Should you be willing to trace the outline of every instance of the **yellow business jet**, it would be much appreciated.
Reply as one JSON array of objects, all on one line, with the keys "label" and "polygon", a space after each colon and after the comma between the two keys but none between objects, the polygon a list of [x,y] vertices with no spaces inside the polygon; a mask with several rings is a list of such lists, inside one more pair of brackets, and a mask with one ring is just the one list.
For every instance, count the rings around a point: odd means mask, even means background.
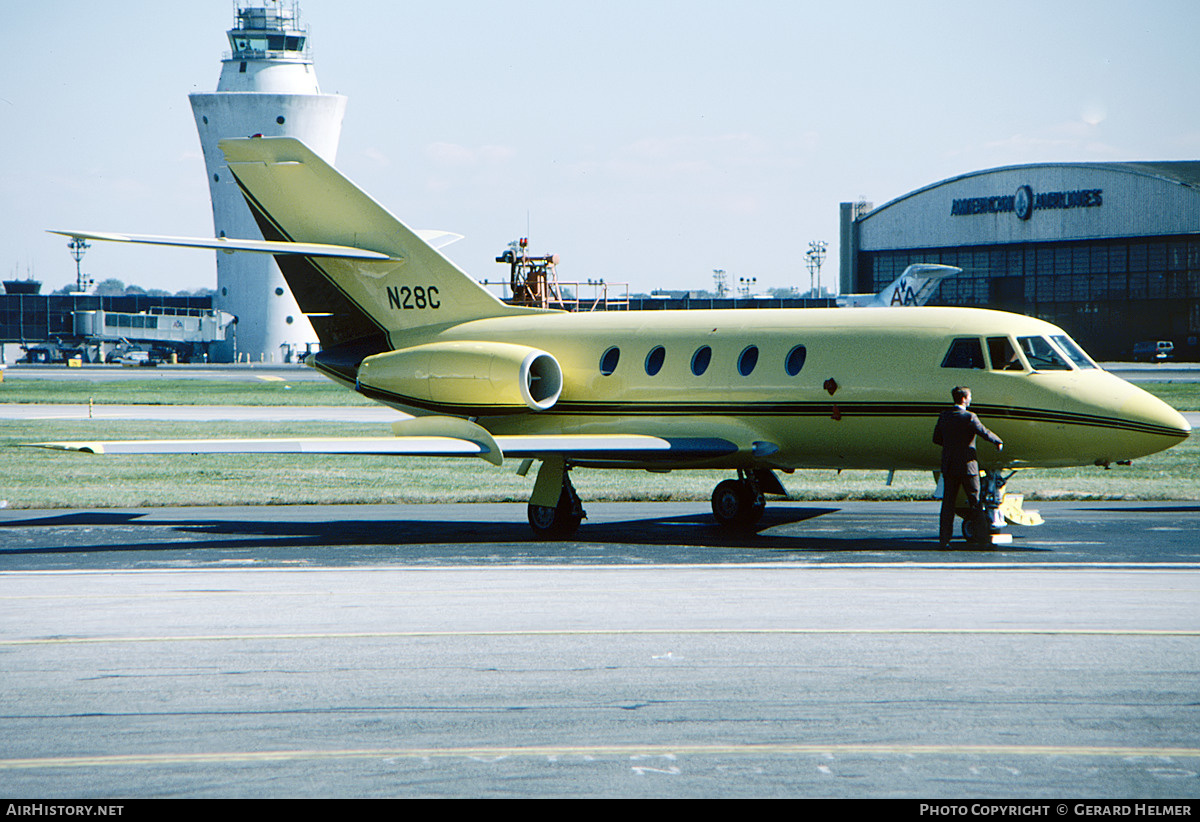
[{"label": "yellow business jet", "polygon": [[722,525],[748,527],[763,513],[764,495],[786,494],[774,471],[804,468],[939,469],[940,453],[930,434],[955,385],[969,385],[979,401],[972,409],[1005,441],[1005,450],[980,449],[992,524],[999,525],[1003,484],[1013,469],[1117,463],[1154,453],[1186,439],[1191,427],[1179,413],[1149,394],[1102,370],[1058,326],[1019,315],[969,308],[859,308],[568,313],[511,306],[500,301],[297,140],[284,137],[225,140],[220,147],[266,240],[218,240],[59,232],[74,237],[206,247],[273,254],[323,347],[308,363],[349,389],[415,416],[395,423],[392,438],[369,439],[178,441],[44,444],[53,447],[108,453],[256,452],[471,455],[499,465],[506,457],[522,460],[522,474],[540,460],[529,507],[529,522],[539,537],[560,538],[574,534],[585,514],[568,476],[572,468],[727,469],[737,474],[715,487],[712,510]]}]

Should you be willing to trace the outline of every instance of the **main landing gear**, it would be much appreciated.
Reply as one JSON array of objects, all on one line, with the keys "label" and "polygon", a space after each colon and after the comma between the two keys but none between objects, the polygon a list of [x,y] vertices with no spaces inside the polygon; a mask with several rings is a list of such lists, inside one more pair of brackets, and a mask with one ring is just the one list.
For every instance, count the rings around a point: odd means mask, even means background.
[{"label": "main landing gear", "polygon": [[754,526],[761,518],[765,509],[765,494],[777,494],[786,496],[786,492],[775,475],[770,470],[762,469],[747,471],[738,469],[738,479],[721,481],[716,487],[712,496],[712,511],[719,525],[728,528],[744,529]]},{"label": "main landing gear", "polygon": [[[586,515],[579,497],[569,479],[569,467],[564,462],[548,460],[542,463],[528,507],[528,521],[538,539],[554,540],[568,539],[575,534]],[[712,510],[719,525],[733,529],[748,529],[758,523],[765,511],[765,494],[786,496],[786,491],[772,471],[765,469],[746,470],[738,469],[738,479],[725,480],[717,485],[712,496]]]},{"label": "main landing gear", "polygon": [[[536,504],[540,497],[546,497],[544,490],[539,496],[539,488],[535,486],[534,494],[528,506],[528,521],[537,538],[550,540],[567,539],[575,534],[586,515],[579,497],[570,481],[567,468],[560,463],[556,468],[552,463],[548,473],[544,464],[537,481],[539,486],[544,482],[543,475],[547,476],[546,483],[557,481],[560,488],[557,503],[551,506]],[[557,474],[562,474],[559,480]]]}]

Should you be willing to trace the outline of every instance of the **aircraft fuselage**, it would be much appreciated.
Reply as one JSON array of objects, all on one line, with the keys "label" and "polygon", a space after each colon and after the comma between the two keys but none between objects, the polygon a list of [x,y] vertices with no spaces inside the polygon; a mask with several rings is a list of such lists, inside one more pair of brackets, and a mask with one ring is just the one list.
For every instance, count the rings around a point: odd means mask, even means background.
[{"label": "aircraft fuselage", "polygon": [[[870,308],[620,312],[510,316],[470,321],[438,329],[392,334],[397,350],[465,343],[522,347],[548,353],[561,367],[561,393],[549,408],[535,410],[506,401],[485,369],[465,367],[452,391],[438,391],[457,375],[431,367],[428,380],[360,379],[356,387],[366,395],[409,413],[469,416],[495,435],[633,433],[680,439],[702,432],[733,444],[732,450],[686,461],[677,467],[938,469],[940,452],[931,439],[932,426],[956,384],[972,387],[975,413],[1007,443],[1003,455],[981,448],[984,468],[1043,467],[1114,463],[1141,457],[1178,443],[1188,435],[1188,424],[1177,412],[1148,393],[1086,362],[1081,369],[1062,355],[1056,368],[1035,367],[1024,355],[1004,364],[983,359],[964,368],[944,364],[953,341],[978,339],[981,352],[1003,337],[1017,350],[1021,339],[1066,337],[1057,326],[1024,316],[980,309],[924,308],[895,312]],[[643,459],[605,461],[606,466],[649,467]]]}]

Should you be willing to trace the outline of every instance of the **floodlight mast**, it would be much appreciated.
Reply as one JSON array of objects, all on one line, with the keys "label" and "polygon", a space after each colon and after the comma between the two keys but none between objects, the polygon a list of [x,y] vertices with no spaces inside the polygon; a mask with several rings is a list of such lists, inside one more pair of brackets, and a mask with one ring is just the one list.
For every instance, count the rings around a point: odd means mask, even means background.
[{"label": "floodlight mast", "polygon": [[806,264],[810,273],[810,296],[814,298],[819,297],[820,270],[827,253],[827,241],[810,241],[809,249],[806,253]]},{"label": "floodlight mast", "polygon": [[90,279],[86,279],[81,270],[81,262],[84,256],[91,245],[82,238],[78,237],[72,237],[68,244],[72,256],[76,263],[77,273],[77,280],[76,291],[79,293],[86,293],[94,281]]}]

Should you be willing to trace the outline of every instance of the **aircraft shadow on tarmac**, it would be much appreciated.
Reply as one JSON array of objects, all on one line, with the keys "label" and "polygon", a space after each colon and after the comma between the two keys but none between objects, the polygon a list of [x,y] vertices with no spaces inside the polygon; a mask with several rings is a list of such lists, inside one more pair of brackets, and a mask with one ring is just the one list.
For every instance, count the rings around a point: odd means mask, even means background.
[{"label": "aircraft shadow on tarmac", "polygon": [[[181,551],[269,551],[276,560],[279,552],[312,548],[343,549],[388,547],[418,549],[421,559],[488,557],[494,562],[496,545],[522,546],[513,558],[558,558],[586,547],[673,547],[803,554],[938,552],[934,535],[908,536],[887,533],[888,520],[879,518],[876,533],[860,522],[835,533],[804,534],[788,527],[841,511],[835,507],[776,507],[768,510],[755,528],[742,531],[721,529],[707,513],[584,524],[572,540],[536,541],[525,522],[413,519],[300,521],[280,519],[143,519],[143,512],[80,511],[51,517],[34,517],[0,523],[0,540],[6,528],[88,528],[87,544],[67,533],[56,536],[60,544],[4,548],[0,541],[0,555]],[[960,551],[992,551],[990,547],[972,546],[960,540],[953,544]],[[120,541],[106,542],[105,525],[119,527]],[[1004,551],[1039,550],[1006,545]],[[335,561],[340,557],[335,553],[322,558]],[[172,537],[164,540],[162,531],[172,532]],[[145,541],[137,534],[145,527]]]}]

